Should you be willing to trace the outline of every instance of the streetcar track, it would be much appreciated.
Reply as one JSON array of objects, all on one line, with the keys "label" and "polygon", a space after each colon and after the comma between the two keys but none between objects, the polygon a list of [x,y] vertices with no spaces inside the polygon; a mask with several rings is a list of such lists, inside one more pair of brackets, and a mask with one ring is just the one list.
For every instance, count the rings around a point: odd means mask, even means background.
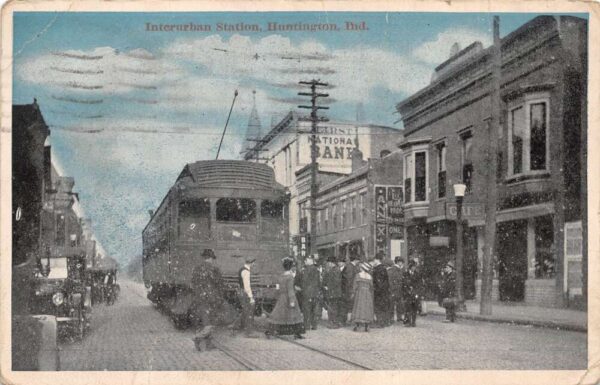
[{"label": "streetcar track", "polygon": [[[374,370],[374,369],[344,358],[335,355],[311,346],[301,343],[297,341],[284,338],[280,336],[276,336],[279,340],[290,343],[308,350],[321,354],[330,358],[354,367],[364,370]],[[212,339],[211,342],[214,347],[221,352],[250,371],[262,371],[266,370],[248,360],[232,350],[227,348],[215,339]],[[144,298],[142,295],[134,291],[137,296]]]},{"label": "streetcar track", "polygon": [[321,354],[333,359],[346,363],[346,364],[360,368],[364,370],[374,370],[371,368],[346,359],[332,354],[316,348],[310,346],[299,342],[298,341],[286,339],[279,336],[277,336],[278,339],[284,341],[291,343],[295,345],[303,347],[307,349]]},{"label": "streetcar track", "polygon": [[241,356],[226,348],[218,342],[213,339],[211,342],[214,347],[232,359],[246,368],[251,371],[261,371],[266,370],[259,367],[253,363],[241,357]]}]

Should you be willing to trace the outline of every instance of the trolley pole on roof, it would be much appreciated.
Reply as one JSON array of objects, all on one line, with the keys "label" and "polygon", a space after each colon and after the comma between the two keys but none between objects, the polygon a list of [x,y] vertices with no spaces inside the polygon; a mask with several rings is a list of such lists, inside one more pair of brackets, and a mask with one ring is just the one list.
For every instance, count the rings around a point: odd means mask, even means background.
[{"label": "trolley pole on roof", "polygon": [[237,88],[234,93],[234,96],[225,125],[220,142],[216,156],[216,160],[218,159],[220,151],[229,121],[235,101],[238,95],[238,93]]},{"label": "trolley pole on roof", "polygon": [[319,121],[327,121],[327,119],[319,118],[317,114],[318,110],[323,109],[328,109],[328,107],[317,105],[317,98],[322,97],[328,97],[328,94],[317,92],[317,87],[327,87],[328,83],[323,83],[314,79],[310,81],[300,81],[299,84],[307,86],[310,86],[310,92],[301,92],[297,95],[304,96],[311,96],[311,106],[302,105],[298,106],[299,108],[310,109],[311,111],[310,117],[311,123],[310,141],[311,147],[311,173],[310,196],[310,253],[313,254],[316,252],[316,213],[317,209],[316,200],[318,191],[317,176],[317,150],[316,145],[317,125]]}]

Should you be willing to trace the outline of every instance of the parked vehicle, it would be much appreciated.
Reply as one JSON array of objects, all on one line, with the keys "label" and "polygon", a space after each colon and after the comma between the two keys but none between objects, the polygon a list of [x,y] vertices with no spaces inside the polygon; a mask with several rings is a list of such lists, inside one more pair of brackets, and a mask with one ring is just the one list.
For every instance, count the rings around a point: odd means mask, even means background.
[{"label": "parked vehicle", "polygon": [[91,315],[91,288],[86,285],[85,262],[85,256],[68,256],[43,259],[35,280],[35,296],[32,304],[33,312],[37,314],[50,314],[56,316],[59,332],[74,337],[79,340],[83,338],[89,327]]},{"label": "parked vehicle", "polygon": [[192,162],[185,167],[143,231],[143,277],[145,285],[151,289],[148,298],[171,315],[177,326],[184,326],[189,316],[192,299],[191,283],[192,272],[204,249],[212,249],[217,257],[216,262],[228,286],[227,297],[232,303],[237,300],[236,290],[239,286],[238,271],[243,266],[245,256],[257,259],[251,277],[257,310],[263,308],[268,312],[275,304],[275,286],[281,270],[281,259],[288,254],[288,197],[284,187],[275,181],[273,169],[267,165],[245,161],[221,160]]}]

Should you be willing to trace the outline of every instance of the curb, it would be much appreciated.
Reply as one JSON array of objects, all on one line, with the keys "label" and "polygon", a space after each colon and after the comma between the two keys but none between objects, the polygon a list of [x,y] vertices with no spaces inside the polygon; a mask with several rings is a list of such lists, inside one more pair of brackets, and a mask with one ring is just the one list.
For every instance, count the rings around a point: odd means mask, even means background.
[{"label": "curb", "polygon": [[[503,323],[517,325],[531,326],[535,327],[556,329],[568,331],[582,332],[587,333],[587,326],[568,324],[552,321],[541,321],[535,320],[515,319],[505,318],[489,317],[471,313],[457,312],[455,317],[462,319],[495,323]],[[428,313],[434,315],[440,315],[445,316],[445,311],[441,311],[436,309],[428,309]]]}]

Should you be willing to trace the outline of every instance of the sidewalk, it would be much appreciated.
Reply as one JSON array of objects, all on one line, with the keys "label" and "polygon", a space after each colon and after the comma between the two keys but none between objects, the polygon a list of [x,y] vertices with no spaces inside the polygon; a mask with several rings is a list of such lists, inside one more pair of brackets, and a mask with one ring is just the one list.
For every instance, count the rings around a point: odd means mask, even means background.
[{"label": "sidewalk", "polygon": [[[503,323],[509,323],[567,330],[583,332],[587,332],[587,312],[569,309],[537,307],[533,306],[515,305],[495,303],[492,306],[492,316],[480,315],[480,306],[479,302],[471,301],[466,301],[467,311],[463,312],[457,313],[457,318]],[[445,315],[445,308],[438,306],[437,302],[433,301],[427,301],[427,309],[428,313],[436,315]]]}]

